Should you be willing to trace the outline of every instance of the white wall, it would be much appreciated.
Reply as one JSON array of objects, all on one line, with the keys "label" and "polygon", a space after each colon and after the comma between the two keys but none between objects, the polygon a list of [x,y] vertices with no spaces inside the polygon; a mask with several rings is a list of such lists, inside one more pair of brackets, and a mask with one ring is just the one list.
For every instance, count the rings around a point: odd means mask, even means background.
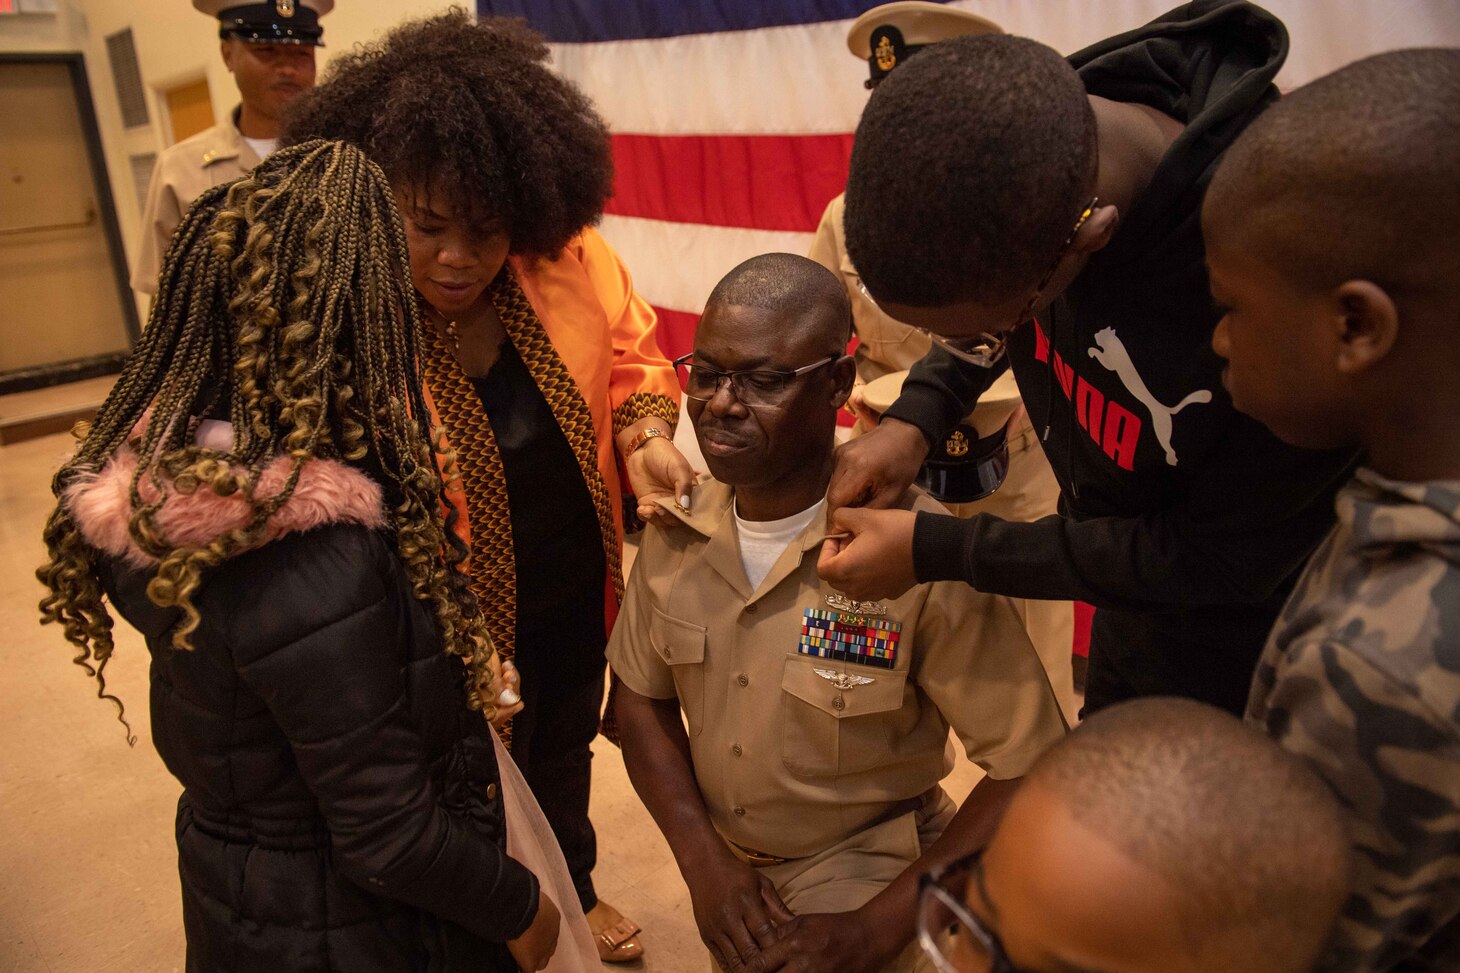
[{"label": "white wall", "polygon": [[[141,206],[131,181],[130,156],[159,150],[170,143],[161,90],[207,75],[216,118],[223,118],[237,103],[237,90],[219,55],[216,20],[198,13],[187,0],[59,0],[56,15],[0,16],[0,53],[81,52],[84,56],[117,214],[130,263],[140,238]],[[323,21],[326,47],[319,52],[321,72],[326,68],[330,57],[371,39],[402,20],[450,7],[449,0],[343,0]],[[129,130],[123,127],[106,51],[105,37],[130,26],[144,83],[149,93],[149,125]],[[146,304],[140,303],[139,312],[145,318]]]}]

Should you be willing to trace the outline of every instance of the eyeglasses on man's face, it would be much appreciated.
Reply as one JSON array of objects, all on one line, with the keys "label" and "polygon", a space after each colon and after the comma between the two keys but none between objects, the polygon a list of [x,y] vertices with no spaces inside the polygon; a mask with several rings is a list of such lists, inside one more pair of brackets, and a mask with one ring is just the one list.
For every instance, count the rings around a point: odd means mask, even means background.
[{"label": "eyeglasses on man's face", "polygon": [[739,402],[749,408],[777,405],[784,399],[793,383],[802,376],[839,360],[843,355],[834,355],[792,370],[757,369],[726,371],[696,362],[691,354],[676,359],[673,364],[680,380],[682,390],[688,397],[702,401],[710,401],[727,382],[732,393]]},{"label": "eyeglasses on man's face", "polygon": [[[1010,337],[1016,329],[1031,319],[1042,295],[1080,230],[1094,212],[1099,202],[1098,196],[1092,198],[1082,210],[1069,234],[1015,321],[1008,329],[1000,333],[981,332],[968,337],[946,337],[923,327],[913,326],[915,330],[926,336],[937,346],[956,358],[983,368],[992,368],[1004,358]],[[859,279],[858,286],[862,294],[875,304],[875,301]]]},{"label": "eyeglasses on man's face", "polygon": [[967,893],[970,883],[981,883],[980,859],[982,850],[919,876],[919,899],[916,928],[919,944],[939,973],[1022,973],[1009,959],[997,934],[967,906]]}]

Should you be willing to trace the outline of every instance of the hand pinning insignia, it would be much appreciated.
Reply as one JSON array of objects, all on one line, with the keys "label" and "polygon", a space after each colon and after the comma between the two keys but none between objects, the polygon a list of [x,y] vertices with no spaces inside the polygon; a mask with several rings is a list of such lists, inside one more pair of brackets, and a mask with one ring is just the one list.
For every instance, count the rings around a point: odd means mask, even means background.
[{"label": "hand pinning insignia", "polygon": [[844,691],[850,690],[860,686],[870,684],[876,680],[872,677],[866,677],[820,668],[812,669],[818,676],[831,682],[836,689]]}]

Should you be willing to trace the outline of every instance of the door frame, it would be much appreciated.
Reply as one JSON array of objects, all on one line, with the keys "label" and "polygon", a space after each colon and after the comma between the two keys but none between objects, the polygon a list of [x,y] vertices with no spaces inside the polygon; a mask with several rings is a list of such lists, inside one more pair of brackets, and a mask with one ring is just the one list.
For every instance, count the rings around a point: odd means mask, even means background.
[{"label": "door frame", "polygon": [[[133,347],[141,334],[135,299],[129,284],[124,243],[117,214],[83,53],[76,52],[34,53],[0,53],[0,64],[58,64],[67,68],[76,102],[99,212],[110,255],[114,280],[129,343]],[[22,391],[120,372],[130,352],[106,354],[11,371],[0,371],[0,394]]]}]

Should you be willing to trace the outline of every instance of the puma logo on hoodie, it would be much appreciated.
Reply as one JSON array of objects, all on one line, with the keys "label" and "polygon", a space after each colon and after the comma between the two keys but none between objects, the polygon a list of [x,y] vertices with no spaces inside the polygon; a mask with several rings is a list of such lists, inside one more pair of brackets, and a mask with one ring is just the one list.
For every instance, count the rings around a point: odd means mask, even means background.
[{"label": "puma logo on hoodie", "polygon": [[1117,376],[1130,394],[1147,407],[1152,419],[1152,429],[1165,453],[1167,465],[1178,465],[1177,455],[1172,445],[1173,417],[1188,405],[1211,402],[1212,392],[1203,389],[1192,392],[1170,407],[1164,405],[1151,393],[1135,366],[1127,350],[1113,328],[1107,327],[1093,335],[1096,346],[1088,349],[1088,355]]}]

